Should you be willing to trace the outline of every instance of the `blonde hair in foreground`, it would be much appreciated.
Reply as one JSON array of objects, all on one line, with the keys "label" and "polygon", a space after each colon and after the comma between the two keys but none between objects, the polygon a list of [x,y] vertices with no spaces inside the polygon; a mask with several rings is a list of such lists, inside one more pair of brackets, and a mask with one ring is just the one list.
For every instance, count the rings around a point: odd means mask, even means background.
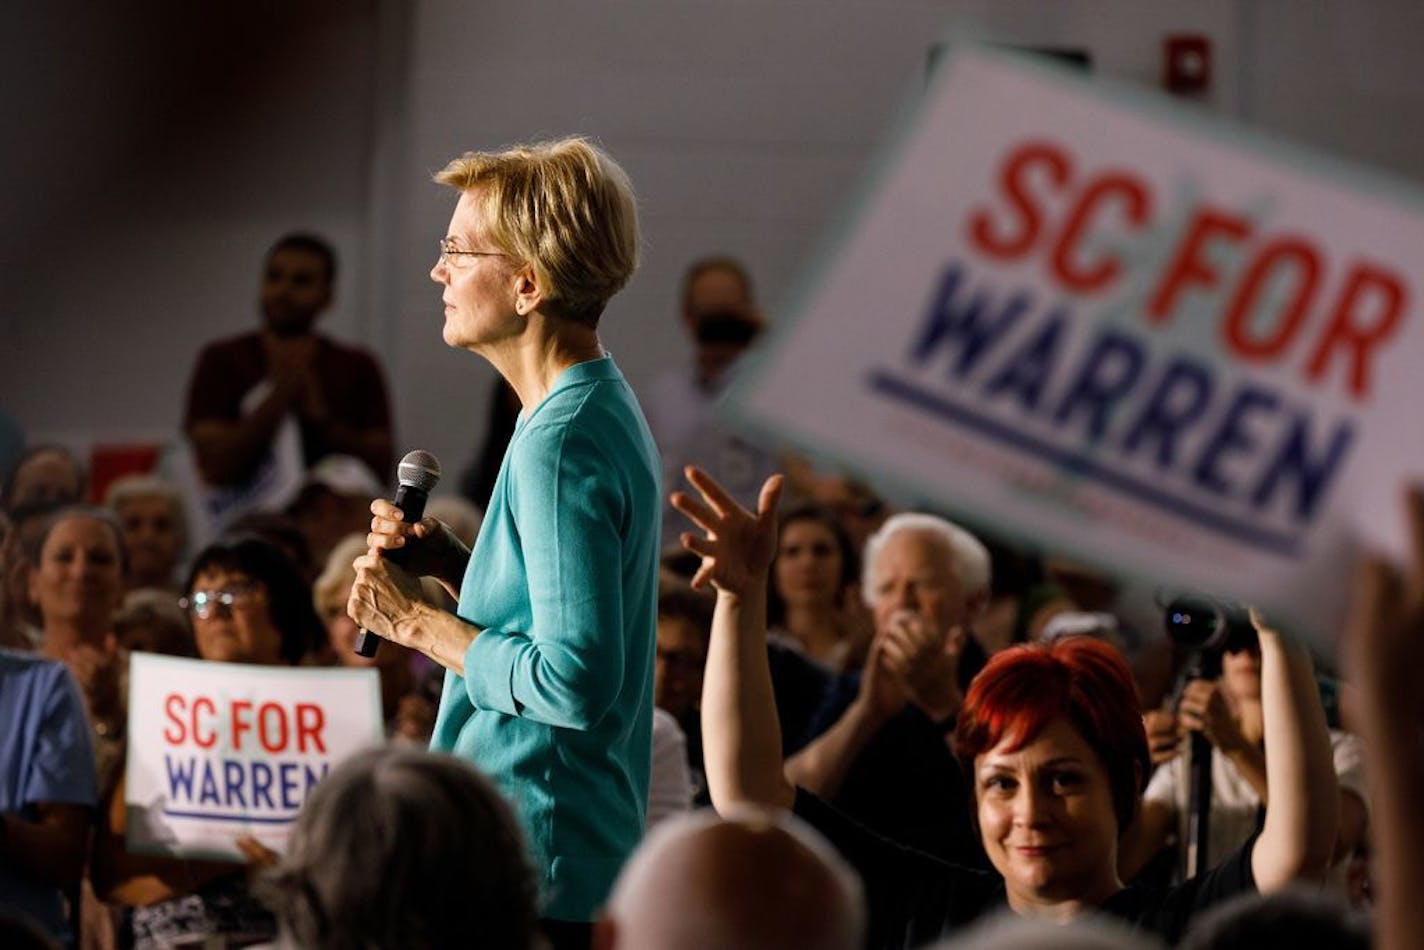
[{"label": "blonde hair in foreground", "polygon": [[488,239],[501,251],[529,265],[552,313],[596,327],[607,301],[628,283],[638,263],[638,231],[634,193],[626,173],[608,154],[582,137],[515,146],[500,152],[466,152],[434,176],[435,181],[465,192],[480,189]]}]

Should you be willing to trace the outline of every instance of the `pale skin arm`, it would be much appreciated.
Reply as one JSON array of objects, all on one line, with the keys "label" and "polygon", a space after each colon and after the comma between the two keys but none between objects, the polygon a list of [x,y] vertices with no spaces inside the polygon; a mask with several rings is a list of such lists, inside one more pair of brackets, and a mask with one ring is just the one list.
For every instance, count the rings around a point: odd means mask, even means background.
[{"label": "pale skin arm", "polygon": [[1299,879],[1322,879],[1335,843],[1339,801],[1328,731],[1308,651],[1265,625],[1253,611],[1252,618],[1260,640],[1262,697],[1267,784],[1274,792],[1252,855],[1252,867],[1258,889],[1265,894]]},{"label": "pale skin arm", "polygon": [[783,773],[781,739],[765,643],[766,589],[776,538],[775,508],[782,488],[782,477],[773,475],[762,487],[756,515],[739,506],[716,482],[700,470],[689,468],[686,475],[702,498],[678,491],[671,496],[672,505],[705,531],[703,536],[683,534],[682,545],[703,558],[692,585],[698,589],[711,582],[718,591],[704,678],[701,711],[704,747],[704,764],[714,805],[722,811],[743,801],[790,808],[796,792]]},{"label": "pale skin arm", "polygon": [[1424,890],[1424,813],[1418,808],[1418,791],[1424,787],[1424,694],[1416,682],[1424,657],[1424,491],[1415,486],[1408,494],[1408,512],[1411,540],[1411,562],[1403,572],[1381,558],[1367,558],[1357,573],[1350,619],[1344,638],[1357,691],[1366,770],[1370,778],[1370,822],[1380,832],[1374,840],[1375,877],[1381,882],[1375,908],[1375,946],[1383,950],[1413,950],[1424,945],[1424,905],[1418,897]]},{"label": "pale skin arm", "polygon": [[[348,615],[362,627],[386,639],[419,651],[458,675],[464,675],[464,655],[481,629],[423,600],[417,576],[432,576],[455,597],[471,553],[443,523],[428,517],[415,524],[406,523],[400,510],[389,502],[379,498],[372,502],[372,527],[368,537],[369,552],[353,562],[357,574],[348,603]],[[388,553],[402,549],[405,568],[392,562]]]}]

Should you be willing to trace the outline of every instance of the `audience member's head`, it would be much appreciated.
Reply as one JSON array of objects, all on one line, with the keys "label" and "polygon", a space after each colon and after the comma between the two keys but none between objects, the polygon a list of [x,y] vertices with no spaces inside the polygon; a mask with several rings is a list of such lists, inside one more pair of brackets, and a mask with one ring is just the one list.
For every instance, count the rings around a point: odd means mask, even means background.
[{"label": "audience member's head", "polygon": [[779,517],[778,548],[771,570],[771,582],[768,593],[768,623],[773,626],[783,624],[788,606],[816,605],[839,606],[844,591],[859,580],[858,558],[848,535],[833,512],[819,505],[805,504],[790,509]]},{"label": "audience member's head", "polygon": [[867,482],[853,477],[838,474],[815,479],[811,490],[813,499],[819,504],[833,511],[849,536],[854,550],[862,553],[868,540],[883,524],[891,512],[884,501]]},{"label": "audience member's head", "polygon": [[322,238],[309,234],[293,233],[280,238],[267,252],[260,288],[259,304],[266,329],[280,337],[300,336],[311,331],[316,319],[332,300],[336,273],[336,257],[331,245]]},{"label": "audience member's head", "polygon": [[409,649],[392,642],[384,642],[374,658],[358,656],[353,649],[359,628],[346,611],[356,573],[352,562],[367,552],[366,534],[352,534],[344,538],[332,549],[325,566],[312,588],[313,605],[325,628],[330,650],[338,663],[343,666],[388,668],[410,661]]},{"label": "audience member's head", "polygon": [[301,528],[293,518],[283,513],[264,510],[253,510],[240,515],[227,526],[225,533],[231,535],[257,535],[274,544],[283,551],[297,568],[304,581],[309,584],[314,580],[318,567],[312,556],[311,549]]},{"label": "audience member's head", "polygon": [[933,944],[929,950],[1158,950],[1164,945],[1150,936],[1131,930],[1107,916],[1082,915],[1067,923],[1036,917],[1021,916],[1010,911],[1003,911],[951,937]]},{"label": "audience member's head", "polygon": [[226,535],[197,553],[184,586],[186,606],[191,616],[197,648],[203,659],[228,662],[295,665],[324,642],[321,625],[312,606],[309,587],[283,550],[263,537],[252,535]]},{"label": "audience member's head", "polygon": [[982,665],[985,653],[970,629],[988,604],[991,566],[987,550],[971,532],[943,518],[925,513],[900,513],[890,517],[867,541],[862,562],[862,597],[873,614],[876,636],[881,636],[906,613],[916,614],[933,630],[946,635],[946,650],[959,653],[959,686],[964,689]]},{"label": "audience member's head", "polygon": [[123,593],[122,581],[127,563],[121,525],[110,510],[93,506],[72,505],[51,513],[30,540],[28,584],[28,600],[37,610],[47,636],[63,631],[91,641],[108,634]]},{"label": "audience member's head", "polygon": [[715,603],[714,598],[685,586],[674,584],[663,587],[658,599],[654,688],[655,704],[680,720],[686,720],[698,707]]},{"label": "audience member's head", "polygon": [[594,944],[602,950],[656,948],[664,950],[764,950],[793,947],[803,950],[852,950],[862,945],[865,922],[863,896],[858,877],[820,836],[788,813],[746,807],[721,818],[709,810],[669,819],[650,832],[619,875],[603,919],[596,924]]},{"label": "audience member's head", "polygon": [[0,507],[13,514],[39,506],[56,506],[76,504],[82,500],[86,486],[86,476],[82,465],[68,449],[58,445],[45,444],[29,448],[19,458],[9,472],[0,490]]},{"label": "audience member's head", "polygon": [[297,496],[286,510],[304,536],[313,564],[324,564],[330,552],[337,542],[350,533],[367,531],[371,522],[370,507],[372,499],[381,495],[384,489],[376,476],[364,462],[354,456],[337,454],[324,457],[311,468]]},{"label": "audience member's head", "polygon": [[193,633],[185,613],[172,591],[159,588],[139,588],[128,592],[114,617],[113,628],[121,646],[133,652],[148,652],[181,657],[197,657],[198,653]]},{"label": "audience member's head", "polygon": [[186,522],[181,494],[171,483],[152,475],[134,475],[117,479],[106,491],[104,504],[116,513],[123,527],[129,562],[127,581],[129,588],[176,588],[175,573],[182,554],[186,538]]},{"label": "audience member's head", "polygon": [[1267,895],[1249,894],[1214,907],[1197,918],[1178,946],[1190,950],[1266,950],[1315,946],[1352,950],[1368,950],[1372,944],[1369,920],[1362,914],[1353,911],[1340,900],[1316,888],[1299,885]]},{"label": "audience member's head", "polygon": [[682,315],[685,326],[696,345],[699,376],[706,382],[715,383],[736,358],[751,344],[762,328],[764,319],[756,304],[751,276],[742,263],[732,257],[716,256],[696,260],[685,271],[682,288]]},{"label": "audience member's head", "polygon": [[1151,767],[1145,734],[1130,670],[1120,652],[1108,643],[1089,637],[1067,637],[1042,644],[1018,645],[996,654],[974,680],[957,719],[955,745],[973,781],[977,778],[976,758],[997,748],[1015,753],[1034,741],[1052,725],[1063,723],[1092,754],[1092,764],[1104,771],[1116,825],[1113,838],[1130,824]]},{"label": "audience member's head", "polygon": [[389,747],[362,752],[338,766],[311,792],[298,818],[287,853],[260,885],[264,899],[277,915],[283,944],[300,947],[358,948],[437,948],[476,945],[494,950],[524,950],[534,944],[536,929],[536,884],[513,813],[492,784],[462,760],[442,755]]}]

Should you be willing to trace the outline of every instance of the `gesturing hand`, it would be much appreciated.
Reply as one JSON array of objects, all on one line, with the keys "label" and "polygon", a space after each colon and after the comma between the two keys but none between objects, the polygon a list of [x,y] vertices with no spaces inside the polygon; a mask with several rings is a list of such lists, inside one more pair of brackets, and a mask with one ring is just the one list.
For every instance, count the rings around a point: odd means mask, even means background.
[{"label": "gesturing hand", "polygon": [[775,512],[784,479],[779,473],[768,478],[762,487],[755,515],[742,507],[708,474],[690,465],[685,471],[688,481],[699,491],[700,499],[683,492],[675,492],[670,497],[670,503],[706,533],[703,538],[689,532],[680,535],[683,546],[703,559],[692,581],[693,589],[700,589],[709,582],[720,590],[740,595],[745,593],[755,584],[764,584],[776,550],[777,528]]},{"label": "gesturing hand", "polygon": [[1351,680],[1363,691],[1373,691],[1381,708],[1392,707],[1393,715],[1424,719],[1424,692],[1417,687],[1418,672],[1424,659],[1424,490],[1417,486],[1410,489],[1406,499],[1410,538],[1411,562],[1403,573],[1383,558],[1367,557],[1357,570],[1352,597],[1352,604],[1344,639],[1352,673]]}]

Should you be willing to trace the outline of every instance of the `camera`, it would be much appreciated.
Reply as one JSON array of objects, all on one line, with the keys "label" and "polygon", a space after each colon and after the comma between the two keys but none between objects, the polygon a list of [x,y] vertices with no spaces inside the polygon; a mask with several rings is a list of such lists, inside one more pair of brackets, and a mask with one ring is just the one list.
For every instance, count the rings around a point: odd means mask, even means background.
[{"label": "camera", "polygon": [[1165,605],[1165,629],[1173,641],[1184,648],[1207,652],[1237,652],[1257,646],[1257,636],[1246,607],[1238,603],[1198,594],[1187,594],[1176,597]]}]

